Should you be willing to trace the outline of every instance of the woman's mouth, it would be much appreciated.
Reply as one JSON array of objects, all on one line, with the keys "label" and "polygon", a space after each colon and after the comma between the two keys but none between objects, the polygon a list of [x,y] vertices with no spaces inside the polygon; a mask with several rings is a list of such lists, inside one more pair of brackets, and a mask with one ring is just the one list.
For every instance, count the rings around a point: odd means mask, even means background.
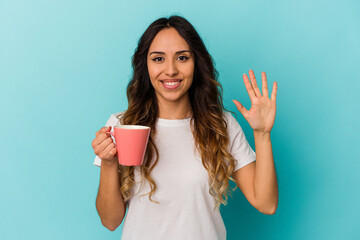
[{"label": "woman's mouth", "polygon": [[178,81],[161,81],[161,82],[165,89],[172,90],[178,88],[176,87],[180,87],[179,86],[182,81],[182,80]]}]

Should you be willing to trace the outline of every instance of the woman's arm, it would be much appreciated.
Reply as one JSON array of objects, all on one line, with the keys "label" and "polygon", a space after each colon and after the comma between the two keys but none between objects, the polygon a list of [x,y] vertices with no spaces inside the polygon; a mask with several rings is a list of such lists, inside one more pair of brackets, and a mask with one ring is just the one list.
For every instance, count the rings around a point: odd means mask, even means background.
[{"label": "woman's arm", "polygon": [[276,212],[278,201],[278,190],[271,142],[270,133],[275,121],[276,109],[277,81],[273,83],[273,90],[270,99],[269,97],[267,81],[265,72],[262,72],[262,95],[256,81],[253,70],[249,70],[250,82],[246,74],[243,74],[243,80],[251,101],[251,107],[249,111],[237,100],[233,100],[237,108],[248,122],[251,127],[254,131],[256,158],[256,164],[251,164],[235,172],[234,176],[239,187],[252,205],[257,208],[260,212],[271,214]]},{"label": "woman's arm", "polygon": [[256,208],[259,212],[270,215],[275,214],[278,204],[278,189],[273,157],[271,142],[270,137],[270,133],[260,133],[254,131],[256,154],[256,161],[253,162],[245,166],[234,172],[233,177],[237,184],[237,185],[251,205]]},{"label": "woman's arm", "polygon": [[99,188],[96,200],[96,207],[102,223],[105,227],[112,231],[114,231],[121,223],[125,215],[126,210],[126,206],[123,200],[120,190],[120,185],[117,158],[116,161],[102,161],[101,165],[100,176],[100,181]]},{"label": "woman's arm", "polygon": [[263,133],[254,131],[256,158],[256,163],[254,181],[254,196],[256,204],[259,208],[263,209],[269,213],[267,214],[274,214],[276,211],[278,203],[278,189],[275,169],[270,136],[270,132],[268,133]]}]

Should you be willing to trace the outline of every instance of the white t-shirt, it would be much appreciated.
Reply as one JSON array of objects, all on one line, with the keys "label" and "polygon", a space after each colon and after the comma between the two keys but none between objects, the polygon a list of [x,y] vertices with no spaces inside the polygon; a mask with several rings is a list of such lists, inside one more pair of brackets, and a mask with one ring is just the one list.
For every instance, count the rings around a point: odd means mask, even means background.
[{"label": "white t-shirt", "polygon": [[[157,189],[151,198],[161,204],[150,202],[148,194],[140,197],[140,195],[150,192],[150,186],[145,177],[143,188],[139,192],[141,184],[140,166],[135,166],[134,174],[135,182],[132,189],[134,195],[130,198],[126,217],[124,221],[121,240],[170,240],[226,240],[226,230],[219,209],[214,210],[215,200],[209,193],[208,173],[202,164],[199,153],[195,149],[195,142],[190,127],[190,118],[177,120],[163,119],[159,118],[156,125],[157,133],[154,139],[159,152],[159,158],[156,167],[152,170],[151,175],[157,185]],[[249,144],[240,126],[234,117],[229,112],[223,112],[228,123],[229,145],[230,152],[237,161],[235,165],[235,171],[255,160],[255,153]],[[105,126],[113,126],[121,123],[116,117],[119,113],[111,114]],[[93,164],[100,166],[102,161],[97,155]]]}]

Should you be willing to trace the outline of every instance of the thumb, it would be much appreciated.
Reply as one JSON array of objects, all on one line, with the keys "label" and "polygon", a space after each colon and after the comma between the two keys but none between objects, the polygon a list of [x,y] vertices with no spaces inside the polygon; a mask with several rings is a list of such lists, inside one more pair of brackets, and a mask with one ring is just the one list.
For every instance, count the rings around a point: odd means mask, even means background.
[{"label": "thumb", "polygon": [[246,111],[247,111],[240,102],[236,100],[232,100],[241,114],[245,117]]},{"label": "thumb", "polygon": [[110,130],[112,128],[109,126],[105,127],[102,128],[103,132]]}]

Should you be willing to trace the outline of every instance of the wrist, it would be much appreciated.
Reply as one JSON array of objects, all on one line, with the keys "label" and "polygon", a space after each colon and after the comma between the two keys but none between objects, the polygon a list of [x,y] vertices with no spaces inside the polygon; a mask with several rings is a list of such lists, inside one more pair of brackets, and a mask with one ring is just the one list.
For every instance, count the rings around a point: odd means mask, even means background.
[{"label": "wrist", "polygon": [[101,162],[101,166],[104,166],[106,168],[118,168],[118,160],[119,159],[115,158],[111,160],[102,160]]},{"label": "wrist", "polygon": [[254,130],[254,136],[265,137],[270,136],[270,131],[264,131]]}]

